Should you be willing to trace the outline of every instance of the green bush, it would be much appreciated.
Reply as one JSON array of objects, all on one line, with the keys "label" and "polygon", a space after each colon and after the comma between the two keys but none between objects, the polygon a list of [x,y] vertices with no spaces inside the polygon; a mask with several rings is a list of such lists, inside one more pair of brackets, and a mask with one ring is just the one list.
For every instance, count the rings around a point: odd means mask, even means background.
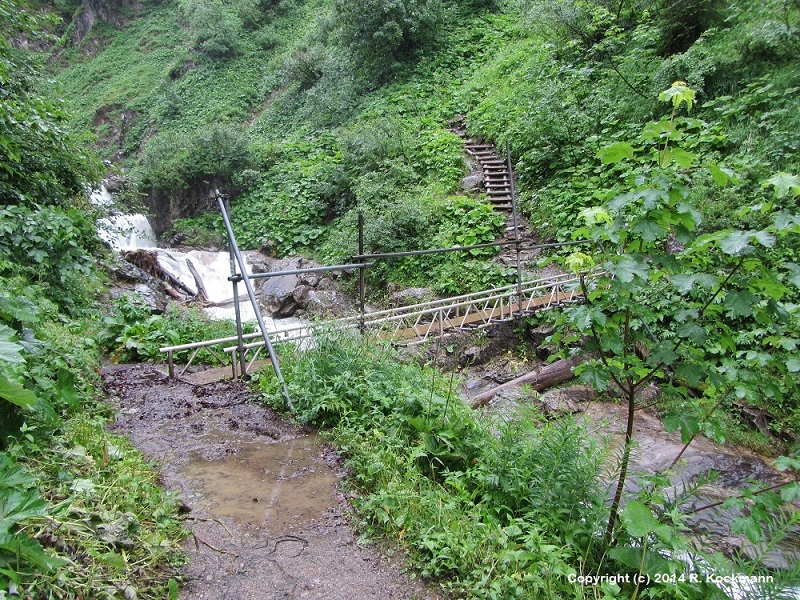
[{"label": "green bush", "polygon": [[24,276],[31,282],[42,286],[48,298],[55,302],[63,309],[75,311],[87,304],[98,283],[94,263],[94,256],[100,252],[101,245],[89,210],[56,206],[33,206],[19,205],[0,207],[0,276]]},{"label": "green bush", "polygon": [[238,53],[239,38],[242,32],[242,23],[237,13],[220,0],[181,0],[180,7],[194,33],[194,38],[193,42],[195,49],[213,59],[222,59],[234,57]]},{"label": "green bush", "polygon": [[[144,303],[134,295],[126,295],[119,298],[112,303],[108,314],[103,318],[102,325],[98,334],[98,343],[114,362],[132,362],[150,360],[158,360],[164,357],[159,350],[163,347],[231,336],[236,334],[235,326],[229,321],[212,321],[203,315],[200,309],[171,304],[163,315],[154,315]],[[209,364],[220,364],[220,354],[202,348],[195,357],[197,362]],[[187,360],[192,351],[175,352],[176,361]],[[227,355],[222,359],[227,363]]]},{"label": "green bush", "polygon": [[339,44],[352,54],[363,78],[368,79],[372,77],[383,78],[396,69],[419,48],[434,37],[444,17],[440,2],[433,0],[371,0],[356,2],[349,0],[333,0],[334,34]]},{"label": "green bush", "polygon": [[213,124],[190,133],[179,131],[167,131],[152,138],[146,146],[138,176],[142,184],[169,191],[173,189],[187,188],[196,179],[206,177],[220,177],[229,181],[250,165],[250,158],[246,130],[242,127],[233,125]]}]

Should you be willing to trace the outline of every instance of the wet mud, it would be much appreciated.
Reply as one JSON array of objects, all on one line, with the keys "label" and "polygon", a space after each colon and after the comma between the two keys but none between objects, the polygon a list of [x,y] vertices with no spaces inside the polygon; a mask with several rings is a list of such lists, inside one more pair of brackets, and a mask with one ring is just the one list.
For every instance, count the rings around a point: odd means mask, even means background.
[{"label": "wet mud", "polygon": [[227,382],[198,386],[168,379],[162,367],[147,365],[107,365],[102,374],[106,391],[118,415],[110,429],[127,436],[145,455],[160,465],[161,478],[166,488],[177,492],[186,509],[186,525],[191,533],[184,543],[189,559],[183,571],[180,599],[301,599],[362,600],[378,598],[431,599],[443,597],[406,573],[401,556],[388,557],[371,546],[360,543],[350,523],[350,507],[338,484],[344,475],[338,455],[312,429],[297,427],[269,409],[251,402],[251,394],[243,384]]}]

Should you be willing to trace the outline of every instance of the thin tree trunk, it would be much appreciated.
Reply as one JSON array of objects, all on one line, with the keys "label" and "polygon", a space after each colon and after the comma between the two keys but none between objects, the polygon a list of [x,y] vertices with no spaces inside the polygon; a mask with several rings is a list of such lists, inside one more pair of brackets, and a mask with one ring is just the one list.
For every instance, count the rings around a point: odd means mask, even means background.
[{"label": "thin tree trunk", "polygon": [[624,448],[621,461],[620,472],[614,496],[611,507],[607,529],[605,535],[605,542],[607,547],[612,544],[614,531],[618,517],[619,509],[626,479],[633,440],[633,433],[635,413],[635,388],[629,388],[624,391],[628,402],[628,413]]}]

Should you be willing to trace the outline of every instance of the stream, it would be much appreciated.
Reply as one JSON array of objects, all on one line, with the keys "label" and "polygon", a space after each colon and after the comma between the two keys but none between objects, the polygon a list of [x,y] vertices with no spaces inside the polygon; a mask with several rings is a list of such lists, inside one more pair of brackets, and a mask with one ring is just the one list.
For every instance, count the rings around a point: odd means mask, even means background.
[{"label": "stream", "polygon": [[[232,284],[228,279],[231,274],[230,256],[227,251],[190,250],[184,251],[158,247],[157,237],[146,216],[139,214],[126,214],[104,218],[99,221],[99,235],[114,251],[150,250],[155,252],[160,267],[192,291],[197,292],[197,284],[189,263],[195,268],[206,291],[209,304],[202,311],[210,318],[216,320],[236,320]],[[274,332],[305,325],[304,321],[294,318],[274,319],[265,315],[264,321],[268,331]],[[238,291],[241,317],[244,322],[256,321],[256,314],[241,284]],[[109,205],[114,201],[104,186],[90,194],[91,202],[99,207]],[[244,254],[245,265],[249,272],[250,266]]]}]

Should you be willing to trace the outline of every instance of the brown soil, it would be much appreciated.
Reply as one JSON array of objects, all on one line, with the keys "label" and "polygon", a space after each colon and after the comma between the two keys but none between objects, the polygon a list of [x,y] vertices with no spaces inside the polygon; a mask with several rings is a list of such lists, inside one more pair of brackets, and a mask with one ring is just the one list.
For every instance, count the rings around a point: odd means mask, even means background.
[{"label": "brown soil", "polygon": [[102,370],[106,390],[118,413],[111,430],[128,436],[145,455],[159,464],[164,487],[176,491],[188,510],[185,523],[191,534],[184,545],[190,560],[183,570],[182,599],[302,599],[355,600],[380,598],[429,599],[442,597],[404,572],[400,556],[387,557],[372,546],[360,543],[351,525],[349,504],[338,484],[344,475],[338,455],[309,429],[297,427],[269,409],[251,402],[249,390],[242,384],[225,382],[200,387],[168,379],[160,367],[145,365],[111,365]]}]

